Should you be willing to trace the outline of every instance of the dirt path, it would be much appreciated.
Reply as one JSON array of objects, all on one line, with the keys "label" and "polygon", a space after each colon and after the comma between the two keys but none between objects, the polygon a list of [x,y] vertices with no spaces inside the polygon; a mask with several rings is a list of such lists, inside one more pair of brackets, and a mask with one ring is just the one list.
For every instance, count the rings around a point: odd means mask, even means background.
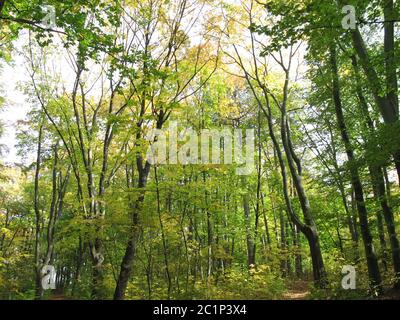
[{"label": "dirt path", "polygon": [[53,294],[49,296],[48,300],[70,300],[70,298],[66,297],[64,294],[60,293],[58,294]]},{"label": "dirt path", "polygon": [[307,300],[307,298],[310,292],[309,289],[309,282],[303,281],[297,281],[293,283],[292,283],[286,292],[284,293],[283,298],[285,300]]}]

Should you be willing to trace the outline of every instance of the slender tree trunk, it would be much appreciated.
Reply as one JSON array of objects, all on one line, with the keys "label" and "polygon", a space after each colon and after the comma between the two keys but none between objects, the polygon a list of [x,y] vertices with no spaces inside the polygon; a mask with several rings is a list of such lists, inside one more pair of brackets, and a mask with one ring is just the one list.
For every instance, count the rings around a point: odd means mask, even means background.
[{"label": "slender tree trunk", "polygon": [[364,199],[363,188],[359,176],[358,170],[355,164],[355,158],[353,148],[351,144],[343,113],[342,104],[340,93],[339,79],[335,48],[331,46],[330,53],[330,59],[332,74],[332,93],[338,125],[345,148],[349,164],[349,168],[351,176],[351,182],[354,190],[360,224],[361,232],[363,240],[367,262],[370,283],[372,287],[376,287],[380,293],[382,290],[381,275],[379,269],[378,262],[373,245],[373,241],[368,222],[368,215]]},{"label": "slender tree trunk", "polygon": [[[313,267],[313,275],[317,286],[322,288],[326,286],[327,279],[321,250],[319,236],[315,222],[312,215],[309,200],[303,185],[301,174],[301,164],[299,159],[295,155],[292,145],[286,112],[286,103],[284,102],[281,109],[282,113],[281,126],[281,131],[282,141],[291,174],[304,217],[305,227],[303,230],[309,244]],[[286,98],[287,99],[287,93],[288,88],[286,88]],[[289,78],[288,72],[285,78]]]},{"label": "slender tree trunk", "polygon": [[286,257],[287,263],[286,261],[287,269],[287,273],[289,277],[292,275],[292,251],[290,247],[291,247],[291,242],[290,235],[291,237],[290,227],[291,225],[289,221],[285,221],[286,237],[286,247],[287,253]]},{"label": "slender tree trunk", "polygon": [[[249,268],[255,265],[254,244],[254,240],[252,236],[251,224],[250,219],[251,219],[250,214],[249,196],[247,190],[243,196],[243,208],[245,224],[246,232],[247,255],[248,259],[247,258],[248,266]],[[245,188],[245,182],[243,178],[243,185]]]},{"label": "slender tree trunk", "polygon": [[34,254],[35,258],[35,272],[36,276],[35,299],[42,299],[43,292],[42,283],[41,285],[42,278],[41,273],[42,263],[40,260],[40,248],[41,226],[41,217],[39,203],[39,181],[41,165],[42,140],[43,138],[43,125],[44,127],[43,120],[40,124],[38,138],[37,148],[36,165],[34,183],[34,200],[35,222],[35,250]]},{"label": "slender tree trunk", "polygon": [[376,214],[377,216],[377,227],[379,240],[380,244],[381,254],[381,260],[384,272],[388,270],[387,259],[387,250],[385,237],[384,230],[382,214],[379,210]]},{"label": "slender tree trunk", "polygon": [[[163,248],[164,261],[165,265],[165,269],[167,278],[168,288],[167,292],[168,294],[168,299],[170,299],[172,284],[169,266],[167,248],[166,239],[164,231],[164,227],[161,214],[160,201],[159,183],[158,180],[157,169],[158,168],[154,167],[154,172],[156,185],[157,205],[157,209],[159,220],[161,232]],[[169,196],[168,198],[168,202],[170,205],[171,201],[171,199]]]},{"label": "slender tree trunk", "polygon": [[139,175],[139,179],[138,188],[142,190],[140,195],[131,208],[132,214],[132,227],[131,232],[125,252],[121,265],[121,268],[116,287],[114,294],[114,300],[123,300],[125,295],[126,288],[132,271],[134,258],[135,258],[137,242],[138,242],[141,231],[139,214],[140,214],[145,197],[144,189],[147,184],[147,179],[149,174],[150,168],[150,164],[146,162],[145,166],[138,165]]},{"label": "slender tree trunk", "polygon": [[[398,124],[399,120],[398,100],[397,91],[397,80],[396,69],[394,61],[394,23],[389,22],[385,24],[384,46],[385,50],[386,86],[385,91],[387,91],[383,97],[381,93],[384,89],[380,85],[381,82],[372,64],[368,55],[364,40],[358,28],[352,32],[353,46],[359,58],[373,95],[377,106],[385,123],[391,125]],[[398,180],[400,185],[400,150],[393,151],[393,157],[398,176]],[[385,13],[385,19],[393,16],[393,0],[384,0],[386,4],[384,9]],[[398,141],[399,137],[392,137]]]},{"label": "slender tree trunk", "polygon": [[[325,287],[327,283],[325,270],[320,246],[318,233],[315,225],[311,217],[306,215],[309,211],[303,211],[305,218],[305,223],[301,222],[294,210],[292,206],[288,191],[288,186],[286,168],[281,150],[274,132],[268,95],[266,93],[267,110],[263,110],[264,114],[266,115],[268,122],[269,133],[275,149],[281,171],[283,190],[284,197],[287,210],[289,217],[292,221],[306,237],[309,245],[313,270],[313,276],[316,287]],[[291,172],[295,172],[293,162],[291,162]],[[286,127],[283,132],[282,136],[286,138]],[[304,201],[302,197],[303,209],[308,200]],[[287,152],[288,150],[288,145],[286,142]],[[298,174],[294,176],[298,178]]]},{"label": "slender tree trunk", "polygon": [[359,239],[359,232],[358,227],[359,225],[357,217],[358,216],[357,211],[357,206],[355,196],[354,189],[352,186],[351,191],[351,216],[355,226],[354,231],[355,241],[353,241],[354,247],[355,248],[356,248],[354,259],[356,263],[358,263],[360,259],[360,254],[358,245]]},{"label": "slender tree trunk", "polygon": [[79,283],[81,279],[81,271],[83,263],[84,253],[84,249],[82,243],[82,239],[83,238],[79,237],[79,242],[76,254],[76,259],[75,257],[76,262],[72,288],[72,296],[74,296],[77,294],[77,290]]},{"label": "slender tree trunk", "polygon": [[[214,243],[213,228],[211,213],[208,207],[208,195],[209,197],[207,190],[205,190],[204,194],[205,204],[205,210],[207,221],[207,249],[208,247],[207,256],[207,279],[210,277],[213,271],[213,247]],[[203,182],[206,189],[206,174],[205,172],[204,172],[202,173],[203,177]]]},{"label": "slender tree trunk", "polygon": [[288,262],[287,258],[288,254],[287,249],[286,232],[285,227],[285,221],[284,217],[283,210],[280,210],[279,220],[280,224],[280,256],[281,254],[280,261],[280,265],[281,273],[283,277],[287,277],[288,275],[288,266],[287,262]]},{"label": "slender tree trunk", "polygon": [[293,243],[295,247],[296,252],[295,257],[295,269],[296,275],[299,279],[300,278],[304,275],[303,274],[302,257],[301,250],[300,233],[296,225],[294,225],[293,232],[293,237],[294,241]]},{"label": "slender tree trunk", "polygon": [[265,209],[264,200],[264,196],[262,192],[261,195],[261,203],[262,207],[261,210],[262,212],[264,225],[265,231],[266,241],[269,248],[271,244],[271,238],[269,225]]},{"label": "slender tree trunk", "polygon": [[[265,84],[265,80],[259,77],[257,59],[255,52],[253,33],[252,36],[252,56],[255,67],[255,75],[251,75],[244,64],[240,54],[236,46],[233,46],[237,56],[237,62],[243,72],[247,82],[260,108],[268,120],[268,127],[270,136],[278,156],[281,171],[284,197],[289,216],[292,221],[306,237],[308,241],[312,260],[314,281],[316,286],[321,287],[325,287],[327,283],[326,273],[323,260],[318,232],[312,216],[308,198],[303,187],[301,176],[301,164],[300,160],[295,154],[290,136],[290,130],[288,130],[287,112],[286,108],[288,103],[291,62],[294,56],[292,51],[290,52],[289,63],[289,67],[285,67],[283,60],[280,64],[285,73],[285,82],[283,90],[283,99],[281,104],[276,96],[271,93]],[[294,182],[304,217],[304,224],[299,218],[293,209],[288,191],[286,165],[281,150],[280,146],[275,136],[271,109],[269,100],[272,96],[277,106],[281,111],[281,134],[282,142],[292,178]],[[262,91],[262,100],[254,85],[254,78]]]},{"label": "slender tree trunk", "polygon": [[397,11],[395,11],[399,9],[394,7],[394,0],[383,0],[384,14],[384,43],[386,82],[386,86],[387,98],[390,102],[393,107],[394,105],[394,110],[398,118],[399,114],[398,85],[398,79],[396,69],[397,69],[396,62],[395,49],[396,51],[395,42],[395,20],[398,20],[399,15]]},{"label": "slender tree trunk", "polygon": [[[374,195],[376,202],[381,208],[381,212],[377,212],[378,218],[378,228],[381,246],[383,251],[383,259],[386,260],[386,243],[383,231],[382,219],[381,215],[383,214],[390,241],[393,266],[396,278],[394,287],[400,290],[400,247],[395,228],[394,214],[389,204],[388,197],[390,194],[390,186],[387,185],[385,181],[385,171],[380,164],[376,164],[373,160],[369,162],[369,170],[373,187]],[[366,129],[370,134],[375,135],[375,127],[368,110],[368,104],[362,92],[360,83],[357,83],[356,88],[361,108],[364,118]],[[356,76],[358,79],[358,67],[356,58],[352,56],[352,61],[355,71]],[[387,265],[384,263],[385,270],[387,270]]]}]

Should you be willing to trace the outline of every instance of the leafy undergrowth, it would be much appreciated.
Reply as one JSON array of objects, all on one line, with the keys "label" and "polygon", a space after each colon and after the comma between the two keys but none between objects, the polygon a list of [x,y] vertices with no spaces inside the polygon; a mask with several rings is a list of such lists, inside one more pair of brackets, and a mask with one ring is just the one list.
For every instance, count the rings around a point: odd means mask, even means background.
[{"label": "leafy undergrowth", "polygon": [[[204,300],[273,300],[282,299],[285,289],[285,281],[270,270],[268,266],[259,265],[256,269],[251,269],[250,271],[233,268],[227,271],[223,274],[215,275],[208,279],[196,279],[190,278],[187,284],[180,285],[180,291],[171,293],[171,299]],[[127,299],[149,299],[148,291],[138,279],[128,286]],[[167,299],[166,292],[164,288],[159,287],[152,289],[151,299]]]},{"label": "leafy undergrowth", "polygon": [[192,298],[199,299],[217,299],[253,300],[262,300],[281,299],[285,290],[285,285],[283,280],[275,274],[270,272],[268,266],[260,266],[256,269],[252,269],[248,274],[233,270],[220,279],[217,284],[212,286],[202,283],[197,284],[194,297]]},{"label": "leafy undergrowth", "polygon": [[400,300],[400,291],[390,288],[385,288],[384,293],[378,296],[371,293],[371,291],[365,289],[347,290],[313,290],[310,295],[308,299],[317,300]]}]

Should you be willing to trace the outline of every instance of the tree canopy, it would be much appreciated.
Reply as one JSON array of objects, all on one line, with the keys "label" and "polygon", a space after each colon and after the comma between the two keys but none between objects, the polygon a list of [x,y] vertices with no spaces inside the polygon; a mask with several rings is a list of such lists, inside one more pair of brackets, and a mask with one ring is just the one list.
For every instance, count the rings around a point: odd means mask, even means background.
[{"label": "tree canopy", "polygon": [[[23,79],[11,94],[25,97],[26,117],[14,119],[15,140],[7,143],[19,156],[8,162],[6,148],[0,148],[0,211],[0,299],[297,299],[352,299],[400,297],[400,199],[399,36],[400,1],[390,0],[235,0],[94,0],[82,1],[0,0],[0,65],[9,67],[0,71],[2,82],[7,82],[7,70],[24,70]],[[16,104],[0,91],[2,113],[11,113]],[[0,136],[8,132],[10,124],[1,121]]]}]

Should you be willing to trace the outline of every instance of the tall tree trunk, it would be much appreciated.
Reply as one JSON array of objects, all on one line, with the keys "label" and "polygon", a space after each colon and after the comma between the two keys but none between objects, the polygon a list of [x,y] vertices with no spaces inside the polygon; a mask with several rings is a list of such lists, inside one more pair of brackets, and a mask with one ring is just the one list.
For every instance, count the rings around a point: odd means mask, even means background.
[{"label": "tall tree trunk", "polygon": [[[278,156],[281,171],[284,196],[288,214],[292,221],[306,237],[308,241],[312,260],[314,281],[317,287],[325,287],[327,283],[326,273],[321,250],[319,236],[315,222],[312,215],[309,200],[303,186],[301,174],[301,162],[295,153],[288,128],[287,109],[286,111],[289,95],[289,89],[291,64],[294,54],[291,49],[288,66],[286,68],[282,55],[279,63],[282,69],[285,73],[285,80],[283,90],[283,99],[281,104],[275,95],[273,95],[265,83],[265,79],[260,78],[258,70],[259,69],[258,60],[255,53],[255,41],[253,33],[251,33],[252,53],[252,58],[255,68],[255,74],[250,74],[247,68],[244,64],[238,49],[235,44],[233,47],[237,56],[237,63],[244,73],[245,78],[255,98],[260,109],[262,110],[268,121],[269,134]],[[304,219],[304,223],[299,219],[292,206],[290,197],[288,193],[286,166],[281,150],[280,146],[275,136],[270,103],[269,98],[272,97],[281,112],[281,137],[284,150],[291,174],[301,206]],[[255,87],[255,80],[262,92],[263,97],[260,96]]]},{"label": "tall tree trunk", "polygon": [[353,187],[359,218],[360,227],[364,245],[367,262],[370,283],[372,287],[376,287],[379,293],[382,291],[381,275],[379,269],[378,262],[373,245],[373,241],[369,226],[367,209],[365,205],[363,189],[359,176],[358,170],[356,166],[354,152],[350,140],[344,117],[340,92],[339,77],[336,56],[336,50],[333,45],[330,50],[330,59],[332,78],[332,93],[336,116],[338,125],[343,142],[345,146],[347,156],[349,163],[349,168],[351,176],[351,182]]},{"label": "tall tree trunk", "polygon": [[[374,163],[374,159],[370,160],[367,160],[372,183],[373,187],[374,195],[377,204],[381,206],[381,212],[377,212],[378,218],[378,228],[381,246],[383,251],[383,259],[386,260],[386,244],[380,220],[382,220],[381,215],[383,214],[389,237],[392,255],[392,261],[396,279],[394,285],[396,289],[400,289],[400,247],[395,228],[395,224],[393,211],[389,204],[388,197],[390,194],[390,186],[387,186],[385,179],[385,171],[381,165]],[[367,102],[362,92],[361,85],[358,81],[356,87],[357,94],[362,112],[364,117],[364,121],[366,129],[371,135],[375,135],[375,127],[370,115]],[[352,61],[357,79],[358,79],[358,70],[357,59],[353,55]],[[387,268],[384,262],[385,269]]]},{"label": "tall tree trunk", "polygon": [[34,253],[35,259],[35,272],[36,278],[35,295],[35,299],[41,299],[43,294],[41,270],[42,266],[42,262],[40,260],[40,248],[41,226],[41,218],[39,202],[39,181],[41,165],[42,140],[43,138],[43,119],[40,124],[38,137],[37,148],[36,165],[34,183],[34,200],[35,222],[35,249]]},{"label": "tall tree trunk", "polygon": [[283,211],[284,210],[280,210],[279,220],[280,228],[280,265],[281,273],[283,277],[287,277],[288,275],[288,266],[287,261],[288,263],[287,256],[288,256],[287,247],[286,235],[285,222]]},{"label": "tall tree trunk", "polygon": [[380,244],[381,254],[381,260],[383,268],[385,272],[388,270],[387,259],[387,250],[385,237],[384,230],[382,214],[379,210],[376,214],[377,216],[377,227],[379,240]]},{"label": "tall tree trunk", "polygon": [[394,107],[395,112],[399,117],[398,83],[397,70],[395,51],[395,21],[399,19],[399,15],[394,6],[394,0],[383,0],[384,14],[384,43],[386,82],[386,86],[387,98]]},{"label": "tall tree trunk", "polygon": [[308,196],[307,195],[303,185],[301,173],[302,173],[301,163],[295,154],[292,144],[290,130],[288,123],[286,111],[286,105],[288,97],[288,90],[289,72],[286,70],[286,77],[284,93],[284,101],[281,107],[281,132],[282,142],[293,181],[304,217],[305,229],[303,226],[303,232],[307,239],[309,244],[313,267],[313,275],[317,286],[322,288],[326,286],[327,282],[326,273],[321,250],[319,236],[315,222],[312,214]]},{"label": "tall tree trunk", "polygon": [[[213,230],[212,217],[211,213],[209,209],[208,200],[209,195],[207,189],[205,189],[204,195],[205,203],[205,209],[207,225],[207,276],[207,280],[212,275],[213,269],[213,251],[214,239]],[[205,171],[202,172],[204,187],[206,188],[206,173]]]},{"label": "tall tree trunk", "polygon": [[73,282],[72,287],[72,296],[76,296],[79,283],[81,279],[81,271],[83,263],[84,253],[84,249],[82,243],[82,239],[80,236],[76,254],[75,255],[76,264],[75,267]]},{"label": "tall tree trunk", "polygon": [[[154,167],[154,173],[156,185],[157,206],[157,210],[160,226],[162,239],[163,251],[165,270],[167,278],[168,290],[167,289],[168,299],[170,299],[172,284],[169,266],[167,248],[166,238],[165,236],[164,227],[161,214],[160,199],[160,195],[158,178],[157,169],[158,168]],[[169,194],[168,201],[169,207],[171,204],[171,197]],[[171,208],[169,208],[170,213],[171,212]]]},{"label": "tall tree trunk", "polygon": [[[385,33],[384,37],[386,78],[386,88],[382,89],[381,82],[373,66],[368,55],[364,40],[358,28],[352,32],[353,46],[359,58],[373,95],[377,106],[385,123],[389,125],[398,124],[399,120],[398,100],[397,91],[397,83],[396,68],[394,56],[394,31],[393,27],[394,23],[390,22],[385,23]],[[398,176],[398,180],[400,185],[400,150],[395,150],[393,153],[393,157]],[[393,0],[383,0],[386,4],[384,9],[385,13],[385,19],[393,16]],[[385,90],[387,92],[383,97],[381,93]],[[393,139],[400,139],[400,137],[395,136]]]},{"label": "tall tree trunk", "polygon": [[[318,233],[315,224],[310,216],[306,216],[309,211],[303,211],[305,222],[301,222],[299,218],[294,211],[291,202],[288,191],[287,174],[285,165],[280,147],[274,133],[268,98],[267,99],[267,105],[268,111],[266,114],[268,121],[269,132],[274,145],[281,170],[283,189],[284,197],[288,215],[292,221],[306,237],[309,245],[312,263],[313,274],[314,282],[317,287],[325,287],[327,283],[326,274],[320,246]],[[293,162],[291,162],[292,171],[295,172]],[[302,200],[303,205],[305,204],[304,197]],[[284,130],[284,136],[286,135]],[[308,197],[307,202],[308,204]]]},{"label": "tall tree trunk", "polygon": [[300,233],[295,224],[293,227],[293,239],[294,239],[293,243],[295,247],[296,252],[295,255],[295,268],[296,276],[300,279],[303,275],[302,257],[301,248]]},{"label": "tall tree trunk", "polygon": [[138,188],[141,189],[141,193],[137,199],[133,204],[131,208],[132,214],[132,226],[131,231],[128,242],[122,262],[120,271],[116,287],[114,294],[114,300],[123,300],[125,295],[126,288],[133,268],[133,264],[136,252],[136,248],[139,237],[141,232],[140,219],[140,215],[145,197],[145,193],[144,189],[147,185],[147,181],[150,170],[150,163],[146,162],[144,168],[141,164],[141,158],[138,158],[138,165],[139,177]]},{"label": "tall tree trunk", "polygon": [[[268,246],[269,248],[271,244],[271,238],[269,225],[266,213],[264,202],[264,195],[265,194],[261,193],[261,203],[262,207],[261,209],[263,217],[265,231],[266,242]],[[271,209],[274,210],[274,209],[275,208]]]},{"label": "tall tree trunk", "polygon": [[[251,220],[250,210],[249,199],[249,195],[247,191],[246,189],[244,196],[243,194],[243,208],[246,233],[247,256],[248,267],[256,265],[255,264],[254,244],[254,240],[252,236],[251,224],[250,220]],[[243,183],[243,187],[247,186],[243,177],[242,185]]]}]

